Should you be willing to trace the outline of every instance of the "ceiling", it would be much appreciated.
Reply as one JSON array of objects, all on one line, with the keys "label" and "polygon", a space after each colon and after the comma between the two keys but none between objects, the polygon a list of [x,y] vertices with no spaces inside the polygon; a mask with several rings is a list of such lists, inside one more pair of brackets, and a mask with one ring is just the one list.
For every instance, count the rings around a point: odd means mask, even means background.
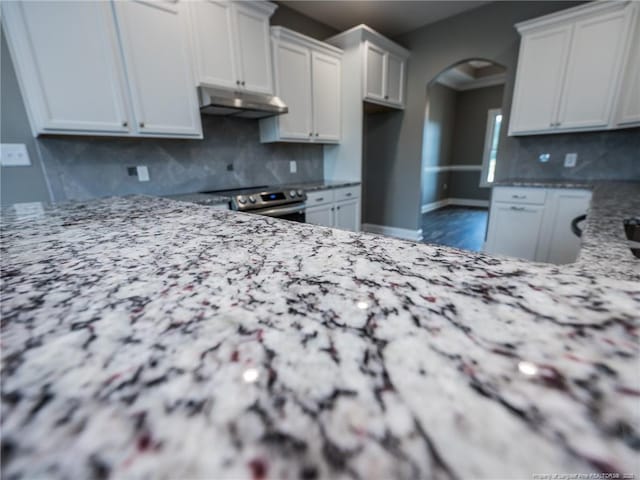
[{"label": "ceiling", "polygon": [[383,34],[391,37],[405,33],[420,27],[486,4],[491,2],[483,0],[451,0],[447,1],[425,0],[420,1],[392,0],[280,0],[279,2],[307,16],[336,29],[340,32],[363,23]]}]

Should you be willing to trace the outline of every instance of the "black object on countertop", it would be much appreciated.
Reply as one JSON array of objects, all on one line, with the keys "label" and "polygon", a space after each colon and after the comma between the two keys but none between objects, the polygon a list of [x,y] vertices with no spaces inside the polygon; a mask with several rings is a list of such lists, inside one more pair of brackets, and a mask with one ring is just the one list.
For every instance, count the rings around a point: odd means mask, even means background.
[{"label": "black object on countertop", "polygon": [[[640,220],[639,216],[634,218],[628,218],[623,221],[624,225],[625,233],[628,240],[632,242],[636,242],[635,245],[640,245]],[[635,248],[633,244],[629,246],[632,252],[636,257],[640,258],[640,248]]]},{"label": "black object on countertop", "polygon": [[586,214],[582,214],[574,218],[571,223],[571,229],[574,234],[578,237],[582,237],[582,230],[583,229],[579,228],[578,224],[586,219]]}]

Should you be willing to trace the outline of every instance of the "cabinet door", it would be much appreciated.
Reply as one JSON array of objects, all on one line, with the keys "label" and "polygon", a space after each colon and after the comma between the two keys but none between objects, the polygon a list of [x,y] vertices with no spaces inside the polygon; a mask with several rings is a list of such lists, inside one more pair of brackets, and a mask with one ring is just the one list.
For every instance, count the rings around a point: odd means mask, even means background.
[{"label": "cabinet door", "polygon": [[336,203],[335,208],[335,227],[341,229],[353,231],[360,231],[360,199],[355,199],[353,200],[345,201]]},{"label": "cabinet door", "polygon": [[616,125],[621,126],[632,126],[640,123],[640,3],[635,3],[630,6],[634,8],[633,15],[633,27],[631,39],[630,50],[624,79],[619,97],[618,110],[616,121]]},{"label": "cabinet door", "polygon": [[239,77],[236,66],[235,49],[233,42],[232,14],[231,3],[222,1],[206,0],[195,0],[188,3],[190,12],[192,39],[194,47],[194,58],[196,66],[197,82],[201,84],[230,88],[236,88]]},{"label": "cabinet door", "polygon": [[571,223],[573,219],[587,212],[591,195],[589,191],[573,190],[551,190],[550,198],[545,209],[544,222],[540,243],[539,254],[537,260],[558,264],[564,264],[574,262],[578,255],[580,248],[580,239],[571,230]]},{"label": "cabinet door", "polygon": [[277,118],[279,129],[279,139],[297,140],[307,142],[311,140],[313,130],[312,123],[312,89],[311,66],[311,53],[309,49],[289,42],[274,42],[276,85],[276,93],[288,107],[288,113],[281,115]]},{"label": "cabinet door", "polygon": [[487,251],[491,253],[521,258],[531,260],[535,259],[539,233],[542,223],[544,206],[520,205],[501,203],[493,203],[490,212],[489,230],[487,242]]},{"label": "cabinet door", "polygon": [[563,89],[560,113],[558,119],[560,128],[606,127],[610,120],[614,96],[621,69],[621,59],[625,44],[626,34],[628,27],[628,17],[625,10],[582,20],[575,23],[572,43],[566,77]]},{"label": "cabinet door", "polygon": [[403,105],[404,101],[403,93],[405,64],[405,59],[390,53],[387,58],[387,70],[386,101],[399,105]]},{"label": "cabinet door", "polygon": [[341,63],[340,59],[317,52],[312,52],[313,90],[313,109],[314,141],[336,142],[340,141],[341,123]]},{"label": "cabinet door", "polygon": [[123,71],[111,6],[106,2],[3,2],[3,23],[25,99],[36,133],[95,132],[128,132],[129,115],[127,111]]},{"label": "cabinet door", "polygon": [[365,69],[364,84],[365,98],[367,98],[384,101],[385,92],[386,60],[386,51],[381,49],[367,41],[364,44],[364,52],[365,57],[364,61]]},{"label": "cabinet door", "polygon": [[554,129],[560,96],[571,36],[572,25],[566,25],[561,27],[548,29],[544,31],[527,34],[522,37],[516,76],[516,82],[510,121],[510,134],[542,131]]},{"label": "cabinet door", "polygon": [[306,218],[306,223],[323,226],[330,227],[334,227],[334,208],[333,204],[328,204],[312,207],[307,208],[305,212]]},{"label": "cabinet door", "polygon": [[273,94],[271,47],[269,29],[269,17],[263,13],[255,10],[250,6],[238,2],[233,4],[235,19],[238,50],[237,54],[240,62],[239,70],[242,87],[248,91],[253,92]]},{"label": "cabinet door", "polygon": [[150,3],[139,1],[114,2],[119,25],[138,130],[142,134],[201,135],[200,117],[187,42],[184,5],[169,0]]}]

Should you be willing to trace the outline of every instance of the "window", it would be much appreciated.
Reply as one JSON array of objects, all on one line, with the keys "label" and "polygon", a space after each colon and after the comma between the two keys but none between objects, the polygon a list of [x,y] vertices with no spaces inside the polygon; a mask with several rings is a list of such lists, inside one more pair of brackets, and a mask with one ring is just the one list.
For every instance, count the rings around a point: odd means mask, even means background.
[{"label": "window", "polygon": [[499,137],[502,120],[502,116],[501,109],[489,109],[487,117],[487,124],[485,138],[485,144],[483,157],[482,170],[480,185],[482,187],[487,187],[491,186],[494,180],[496,165]]}]

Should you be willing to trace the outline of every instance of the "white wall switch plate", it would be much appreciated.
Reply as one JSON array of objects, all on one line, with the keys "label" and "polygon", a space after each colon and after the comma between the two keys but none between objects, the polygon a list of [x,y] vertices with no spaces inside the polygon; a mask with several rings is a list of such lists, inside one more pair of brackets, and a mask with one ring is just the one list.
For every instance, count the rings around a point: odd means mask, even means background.
[{"label": "white wall switch plate", "polygon": [[289,162],[290,168],[290,173],[296,173],[297,171],[297,162],[295,161],[291,161]]},{"label": "white wall switch plate", "polygon": [[148,182],[150,179],[148,168],[149,167],[142,165],[144,166],[138,166],[136,167],[138,179],[141,182]]},{"label": "white wall switch plate", "polygon": [[575,167],[577,162],[577,153],[569,153],[565,155],[564,166],[565,167]]},{"label": "white wall switch plate", "polygon": [[25,144],[0,144],[0,164],[3,166],[30,166],[31,164],[29,156]]}]

